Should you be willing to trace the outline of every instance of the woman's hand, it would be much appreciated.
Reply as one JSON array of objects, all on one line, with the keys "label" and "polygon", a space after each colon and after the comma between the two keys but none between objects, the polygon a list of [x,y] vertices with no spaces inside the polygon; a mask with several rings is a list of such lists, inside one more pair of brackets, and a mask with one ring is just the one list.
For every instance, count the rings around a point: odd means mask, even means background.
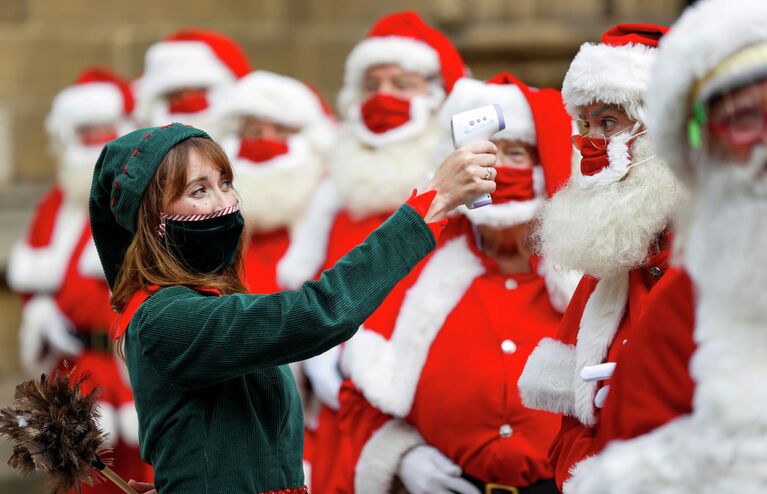
[{"label": "woman's hand", "polygon": [[447,213],[459,205],[472,202],[484,194],[495,192],[496,160],[496,147],[491,141],[476,141],[459,148],[448,155],[434,175],[427,187],[421,193],[436,189],[437,193],[425,218],[426,223],[438,221],[444,218]]},{"label": "woman's hand", "polygon": [[158,494],[154,487],[153,483],[142,482],[138,482],[132,479],[128,483],[131,488],[132,488],[140,494]]}]

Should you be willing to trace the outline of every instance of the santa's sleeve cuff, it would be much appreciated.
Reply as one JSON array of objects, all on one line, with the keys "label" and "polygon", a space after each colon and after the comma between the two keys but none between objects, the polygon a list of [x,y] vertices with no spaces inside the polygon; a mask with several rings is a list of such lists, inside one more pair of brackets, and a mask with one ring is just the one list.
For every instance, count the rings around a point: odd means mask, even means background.
[{"label": "santa's sleeve cuff", "polygon": [[401,419],[392,419],[387,422],[371,436],[362,450],[355,469],[355,492],[370,494],[387,494],[392,491],[393,481],[398,472],[402,457],[409,451],[415,447],[425,443],[420,434],[409,424]]},{"label": "santa's sleeve cuff", "polygon": [[[413,189],[412,195],[406,204],[412,208],[423,218],[425,218],[437,193],[437,190],[432,190],[419,194],[418,194],[416,189]],[[441,220],[433,222],[428,222],[427,224],[437,242],[442,231],[448,223],[448,217]]]},{"label": "santa's sleeve cuff", "polygon": [[529,357],[518,382],[518,387],[523,404],[529,408],[557,413],[561,413],[572,416],[575,408],[573,383],[576,361],[574,345],[568,345],[558,340],[550,338],[543,338]]}]

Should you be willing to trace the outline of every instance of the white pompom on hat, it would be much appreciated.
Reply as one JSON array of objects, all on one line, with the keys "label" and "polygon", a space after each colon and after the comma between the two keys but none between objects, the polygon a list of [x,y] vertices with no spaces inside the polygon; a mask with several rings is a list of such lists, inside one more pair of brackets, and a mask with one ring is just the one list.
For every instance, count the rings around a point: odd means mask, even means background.
[{"label": "white pompom on hat", "polygon": [[661,158],[667,161],[678,176],[690,184],[694,172],[690,158],[687,133],[694,100],[700,100],[718,92],[741,85],[748,80],[767,75],[767,60],[763,57],[752,57],[737,64],[732,64],[716,74],[712,72],[741,52],[756,49],[767,42],[767,3],[763,0],[703,0],[687,8],[666,37],[661,41],[655,66],[652,71],[649,94],[647,99],[648,129]]},{"label": "white pompom on hat", "polygon": [[622,106],[633,117],[643,121],[643,109],[649,83],[650,71],[657,49],[658,41],[667,31],[667,27],[651,24],[619,24],[610,29],[603,35],[600,43],[586,43],[581,46],[570,66],[564,80],[562,92],[567,110],[573,118],[577,118],[577,107],[597,102]]},{"label": "white pompom on hat", "polygon": [[107,68],[93,67],[84,70],[78,77],[75,84],[66,88],[56,95],[53,101],[52,108],[45,121],[45,128],[51,138],[63,144],[74,138],[77,128],[83,125],[106,124],[129,119],[134,109],[134,98],[128,83]]}]

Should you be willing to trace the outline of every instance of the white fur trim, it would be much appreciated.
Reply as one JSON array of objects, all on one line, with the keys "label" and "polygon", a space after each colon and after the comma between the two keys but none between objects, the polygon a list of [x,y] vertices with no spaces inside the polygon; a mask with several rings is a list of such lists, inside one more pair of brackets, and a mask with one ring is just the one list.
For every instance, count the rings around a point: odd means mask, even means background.
[{"label": "white fur trim", "polygon": [[452,115],[478,107],[493,104],[499,104],[502,109],[506,126],[505,130],[496,133],[492,138],[499,139],[518,140],[532,145],[536,144],[535,126],[531,109],[524,95],[516,85],[508,85],[490,84],[474,79],[464,77],[458,80],[441,108],[439,115],[439,124],[448,132],[450,128],[450,122]]},{"label": "white fur trim", "polygon": [[106,280],[102,265],[94,242],[92,238],[90,238],[85,246],[78,262],[78,271],[84,276],[97,279]]},{"label": "white fur trim", "polygon": [[574,414],[573,380],[575,376],[576,356],[574,347],[552,338],[543,338],[530,355],[517,383],[522,403],[529,408],[570,415]]},{"label": "white fur trim", "polygon": [[603,279],[598,282],[587,302],[582,315],[576,343],[576,360],[575,375],[573,376],[575,403],[575,416],[583,425],[592,426],[596,423],[594,412],[594,399],[596,394],[597,382],[587,382],[580,378],[580,372],[584,367],[603,363],[624,314],[628,298],[629,285],[628,280],[628,273],[621,273],[609,278]]},{"label": "white fur trim", "polygon": [[364,446],[356,465],[354,481],[355,492],[369,494],[387,494],[391,492],[393,479],[397,475],[401,459],[407,452],[420,445],[425,444],[425,442],[418,432],[410,425],[401,419],[392,419],[377,430]]},{"label": "white fur trim", "polygon": [[67,142],[74,137],[74,129],[85,124],[106,124],[121,120],[124,116],[124,99],[122,93],[114,84],[106,82],[92,82],[68,87],[57,94],[53,101],[52,108],[45,121],[46,131],[53,137],[63,142]]},{"label": "white fur trim", "polygon": [[728,0],[706,0],[689,7],[661,40],[657,60],[651,75],[651,90],[647,97],[648,119],[648,128],[662,158],[667,161],[677,174],[689,183],[693,177],[693,167],[690,158],[687,136],[687,121],[690,113],[689,100],[693,85],[728,56],[750,45],[767,41],[767,2],[760,0],[740,0],[734,3]]},{"label": "white fur trim", "polygon": [[544,279],[552,306],[560,313],[564,313],[575,291],[583,276],[583,273],[551,265],[544,260],[539,264],[538,273]]},{"label": "white fur trim", "polygon": [[649,84],[650,70],[653,62],[656,49],[642,44],[633,44],[618,46],[613,46],[600,43],[586,43],[581,46],[564,79],[562,93],[567,110],[574,119],[578,116],[577,107],[597,102],[620,105],[624,107],[643,105]]},{"label": "white fur trim", "polygon": [[267,71],[259,70],[251,73],[239,80],[222,95],[214,109],[224,118],[232,117],[249,116],[261,118],[300,130],[313,123],[328,123],[317,95],[307,86],[299,80]]},{"label": "white fur trim", "polygon": [[[55,301],[50,296],[38,295],[31,298],[23,307],[21,315],[21,323],[19,331],[19,351],[21,362],[25,370],[31,375],[37,375],[51,372],[58,363],[62,355],[60,345],[71,351],[64,353],[75,355],[80,351],[79,343],[68,335],[68,330],[72,325],[59,309]],[[52,346],[45,352],[45,344]],[[61,344],[56,346],[55,341]]]},{"label": "white fur trim", "polygon": [[110,403],[99,400],[97,402],[99,414],[98,418],[95,420],[97,425],[105,435],[105,443],[110,446],[113,446],[117,443],[119,434],[117,414],[114,407]]},{"label": "white fur trim", "polygon": [[65,202],[58,211],[50,244],[44,247],[34,248],[23,242],[18,243],[13,247],[9,257],[7,279],[9,286],[18,293],[55,292],[62,282],[74,249],[83,232],[87,219],[86,211],[75,207],[71,207]]},{"label": "white fur trim", "polygon": [[381,334],[363,327],[347,345],[342,357],[342,368],[373,406],[386,413],[399,417],[406,417],[411,408],[422,369],[426,362],[431,345],[441,329],[446,319],[463,297],[475,278],[483,274],[484,268],[481,262],[470,250],[467,236],[462,236],[448,242],[435,253],[426,265],[415,284],[408,290],[400,309],[391,338],[387,340]]},{"label": "white fur trim", "polygon": [[291,230],[291,241],[288,249],[277,265],[277,277],[279,284],[287,289],[297,289],[306,281],[311,279],[321,269],[326,258],[328,244],[335,217],[341,207],[340,201],[333,183],[331,179],[324,179],[319,185],[309,205],[306,216]]},{"label": "white fur trim", "polygon": [[426,77],[439,75],[441,66],[438,53],[429,45],[413,38],[398,36],[368,37],[353,48],[346,61],[343,87],[339,93],[338,100],[338,105],[341,115],[345,114],[350,105],[361,102],[363,91],[363,83],[365,72],[372,66],[386,64],[396,64],[408,71],[416,72]]},{"label": "white fur trim", "polygon": [[139,447],[139,422],[137,413],[134,402],[129,402],[121,405],[117,411],[117,424],[119,427],[119,431],[120,439],[129,446],[135,447]]}]

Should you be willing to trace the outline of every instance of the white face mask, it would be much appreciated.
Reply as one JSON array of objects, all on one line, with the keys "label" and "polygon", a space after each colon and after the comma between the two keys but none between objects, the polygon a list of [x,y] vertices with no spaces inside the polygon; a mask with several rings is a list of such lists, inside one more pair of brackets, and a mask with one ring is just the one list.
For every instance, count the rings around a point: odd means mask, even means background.
[{"label": "white face mask", "polygon": [[597,173],[589,176],[581,174],[580,169],[574,175],[574,179],[580,188],[585,189],[613,184],[621,180],[629,173],[630,169],[654,159],[655,155],[644,156],[632,162],[632,143],[648,131],[636,132],[641,125],[638,121],[632,128],[626,129],[611,136],[607,145],[608,166]]}]

